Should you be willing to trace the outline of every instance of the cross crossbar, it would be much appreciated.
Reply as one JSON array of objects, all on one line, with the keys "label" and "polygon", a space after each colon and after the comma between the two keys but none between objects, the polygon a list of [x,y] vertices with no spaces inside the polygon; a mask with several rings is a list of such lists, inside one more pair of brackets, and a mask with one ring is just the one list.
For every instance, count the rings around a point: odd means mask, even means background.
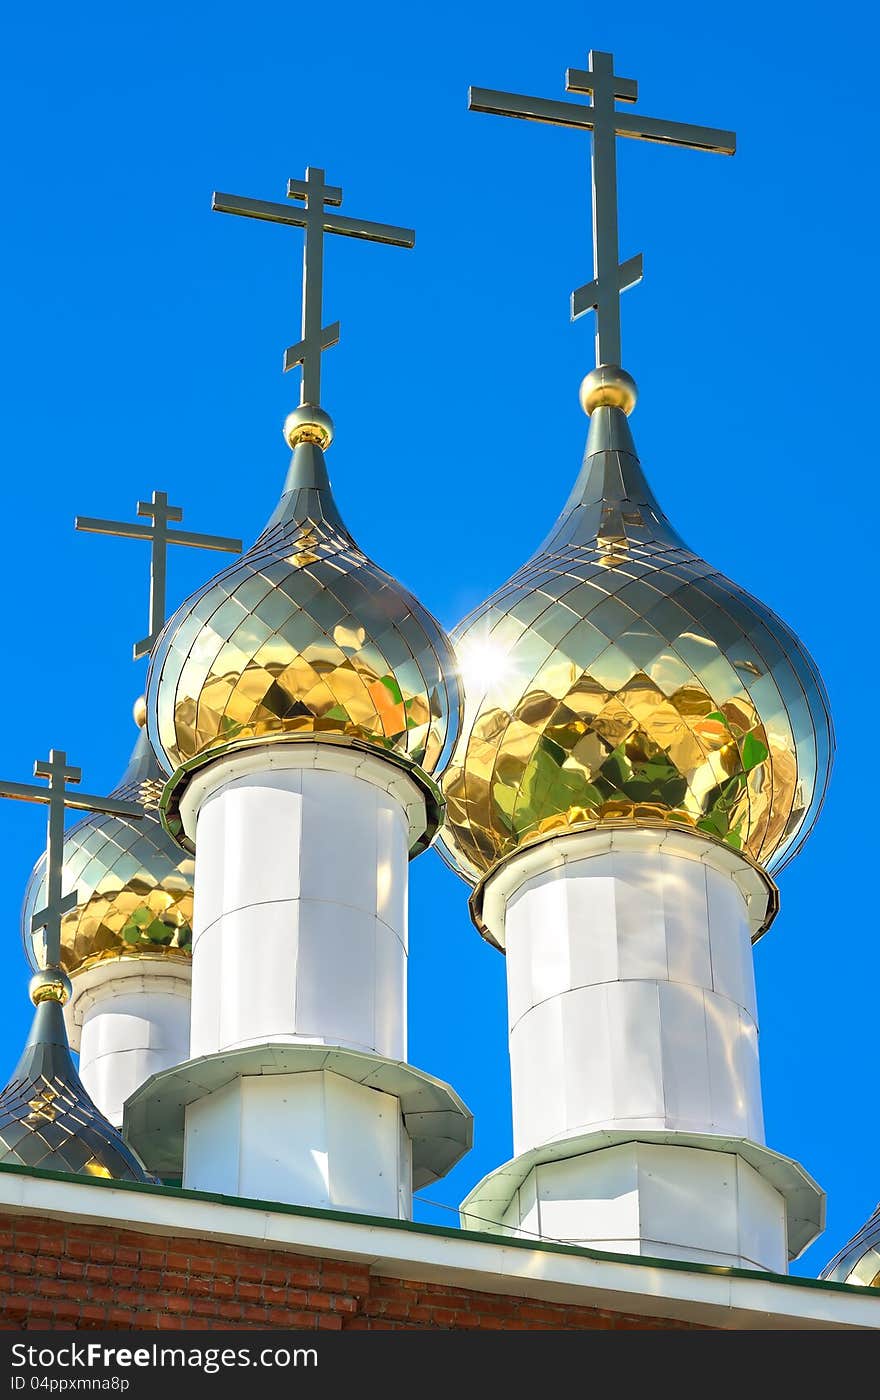
[{"label": "cross crossbar", "polygon": [[649,142],[730,155],[736,151],[736,137],[731,131],[671,121],[617,109],[616,102],[635,103],[638,97],[638,83],[615,73],[612,54],[592,50],[586,70],[571,68],[566,73],[566,91],[592,96],[590,105],[523,95],[477,87],[469,88],[469,106],[471,110],[592,132],[591,154],[594,280],[571,294],[571,315],[574,320],[592,308],[596,313],[596,365],[621,365],[620,294],[642,279],[642,255],[619,262],[616,154],[616,138],[626,137]]}]

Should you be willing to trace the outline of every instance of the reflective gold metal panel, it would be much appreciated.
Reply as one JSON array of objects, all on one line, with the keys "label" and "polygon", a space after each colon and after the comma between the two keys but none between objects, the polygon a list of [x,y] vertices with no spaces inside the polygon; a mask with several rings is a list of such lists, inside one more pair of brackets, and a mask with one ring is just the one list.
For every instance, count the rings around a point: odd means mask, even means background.
[{"label": "reflective gold metal panel", "polygon": [[[69,975],[98,962],[119,956],[189,959],[191,950],[194,861],[171,840],[160,824],[158,804],[166,780],[142,730],[127,770],[113,795],[142,804],[146,815],[139,821],[109,815],[92,815],[65,831],[63,889],[77,891],[78,903],[61,921],[61,963]],[[42,933],[31,934],[31,916],[45,901],[45,858],[40,859],[30,877],[22,912],[22,932],[28,959],[36,969],[46,966]]]},{"label": "reflective gold metal panel", "polygon": [[305,441],[297,445],[282,500],[262,535],[248,552],[187,601],[167,623],[153,654],[148,685],[148,721],[152,742],[172,771],[196,756],[229,744],[278,735],[344,734],[410,759],[429,773],[437,767],[448,740],[457,732],[460,703],[454,656],[442,628],[415,599],[360,551],[336,511],[320,447]]},{"label": "reflective gold metal panel", "polygon": [[441,839],[454,866],[473,882],[528,840],[594,822],[668,822],[691,826],[749,855],[772,872],[794,854],[816,817],[830,772],[833,738],[827,699],[814,664],[797,638],[772,612],[688,549],[658,508],[642,473],[625,416],[618,407],[595,408],[582,472],[561,517],[539,552],[453,632],[465,691],[465,718],[461,736],[441,783],[448,809]]}]

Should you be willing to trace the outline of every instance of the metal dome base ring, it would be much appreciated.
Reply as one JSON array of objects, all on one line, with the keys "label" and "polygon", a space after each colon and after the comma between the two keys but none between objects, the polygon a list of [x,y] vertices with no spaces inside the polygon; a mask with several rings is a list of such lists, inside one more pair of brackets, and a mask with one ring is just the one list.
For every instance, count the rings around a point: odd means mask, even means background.
[{"label": "metal dome base ring", "polygon": [[410,858],[416,856],[432,844],[442,824],[445,806],[439,787],[427,773],[415,763],[394,751],[381,748],[354,737],[332,733],[316,734],[307,732],[302,734],[277,734],[230,741],[195,756],[179,767],[165,785],[160,802],[160,814],[163,828],[185,850],[195,852],[195,844],[185,830],[181,808],[187,790],[194,776],[214,764],[249,751],[276,750],[281,746],[316,744],[357,751],[394,766],[414,782],[424,800],[426,821],[424,829],[410,847]]},{"label": "metal dome base ring", "polygon": [[607,834],[610,846],[615,835],[642,830],[666,832],[686,849],[701,847],[729,863],[731,867],[741,866],[754,874],[756,887],[761,888],[766,899],[766,910],[752,925],[752,943],[757,942],[770,927],[779,911],[779,891],[774,881],[758,863],[745,852],[735,851],[723,842],[683,824],[642,820],[636,822],[619,820],[584,823],[532,837],[499,861],[479,880],[469,899],[469,909],[472,921],[477,930],[486,941],[503,952],[504,948],[493,934],[484,917],[484,905],[489,884],[526,857],[555,842],[560,845],[579,836]]}]

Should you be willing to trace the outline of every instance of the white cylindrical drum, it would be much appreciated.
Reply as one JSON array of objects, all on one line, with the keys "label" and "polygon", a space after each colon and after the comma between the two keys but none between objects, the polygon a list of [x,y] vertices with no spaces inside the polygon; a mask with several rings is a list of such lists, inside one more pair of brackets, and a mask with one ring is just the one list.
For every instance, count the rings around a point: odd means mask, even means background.
[{"label": "white cylindrical drum", "polygon": [[67,1013],[72,1047],[79,1050],[79,1073],[86,1090],[98,1108],[116,1128],[122,1124],[124,1101],[154,1074],[187,1060],[189,1052],[191,971],[188,960],[139,959],[109,960],[77,974],[73,980],[73,996]]},{"label": "white cylindrical drum", "polygon": [[409,852],[422,846],[440,818],[433,787],[425,775],[355,744],[307,739],[259,745],[209,759],[202,768],[184,774],[174,816],[196,848],[191,1059],[167,1074],[157,1076],[126,1107],[126,1132],[147,1163],[160,1174],[181,1175],[186,1188],[403,1219],[411,1217],[412,1191],[443,1176],[471,1144],[471,1114],[447,1085],[406,1063],[407,892]]},{"label": "white cylindrical drum", "polygon": [[197,846],[193,949],[192,1057],[260,1044],[305,1041],[371,1051],[395,1060],[406,1059],[406,987],[408,858],[412,841],[425,827],[425,803],[420,789],[403,769],[357,750],[307,742],[246,751],[212,765],[192,779],[180,810]]},{"label": "white cylindrical drum", "polygon": [[517,1154],[554,1140],[599,1130],[683,1131],[764,1140],[758,1054],[758,1030],[751,938],[764,877],[735,853],[686,833],[642,830],[576,833],[536,846],[507,862],[496,878],[503,891],[487,886],[486,920],[493,932],[499,921],[507,958],[509,1019],[515,1150]]}]

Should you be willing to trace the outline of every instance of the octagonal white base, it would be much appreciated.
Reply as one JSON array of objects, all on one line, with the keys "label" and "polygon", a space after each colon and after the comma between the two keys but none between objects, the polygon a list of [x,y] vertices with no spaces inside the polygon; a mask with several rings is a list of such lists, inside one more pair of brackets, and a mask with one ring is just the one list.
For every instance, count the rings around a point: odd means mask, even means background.
[{"label": "octagonal white base", "polygon": [[326,1071],[268,1076],[242,1076],[187,1107],[183,1179],[183,1187],[237,1196],[290,1202],[312,1207],[355,1211],[408,1220],[412,1212],[412,1152],[397,1098]]},{"label": "octagonal white base", "polygon": [[431,1184],[449,1172],[472,1145],[472,1114],[447,1084],[409,1065],[364,1052],[307,1044],[268,1044],[195,1059],[152,1078],[126,1104],[124,1132],[149,1169],[164,1178],[182,1178],[188,1187],[293,1204],[330,1206],[409,1219],[412,1191]]},{"label": "octagonal white base", "polygon": [[825,1193],[800,1165],[760,1144],[741,1139],[704,1134],[614,1131],[586,1134],[524,1153],[486,1176],[470,1193],[460,1208],[462,1227],[579,1244],[610,1251],[786,1273],[789,1259],[798,1257],[825,1227]]},{"label": "octagonal white base", "polygon": [[584,1158],[544,1164],[534,1169],[519,1189],[503,1220],[504,1228],[623,1253],[784,1272],[788,1267],[784,1200],[744,1161],[732,1154],[632,1143]]}]

